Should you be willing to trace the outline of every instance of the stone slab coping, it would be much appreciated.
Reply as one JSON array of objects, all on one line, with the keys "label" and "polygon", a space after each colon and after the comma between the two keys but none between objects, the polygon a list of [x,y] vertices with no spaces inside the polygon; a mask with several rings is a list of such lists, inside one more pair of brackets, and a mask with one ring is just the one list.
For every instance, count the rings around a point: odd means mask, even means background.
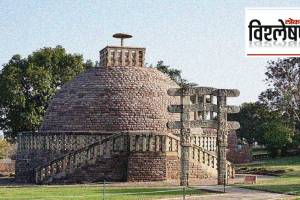
[{"label": "stone slab coping", "polygon": [[32,134],[39,135],[48,135],[65,134],[70,135],[68,134],[75,135],[110,135],[118,133],[122,134],[135,135],[160,135],[164,136],[166,135],[175,139],[179,139],[180,138],[176,136],[170,133],[170,134],[163,133],[159,132],[145,131],[121,131],[123,132],[116,131],[112,132],[102,131],[38,131],[36,132],[22,132],[18,134],[21,135],[28,135]]}]

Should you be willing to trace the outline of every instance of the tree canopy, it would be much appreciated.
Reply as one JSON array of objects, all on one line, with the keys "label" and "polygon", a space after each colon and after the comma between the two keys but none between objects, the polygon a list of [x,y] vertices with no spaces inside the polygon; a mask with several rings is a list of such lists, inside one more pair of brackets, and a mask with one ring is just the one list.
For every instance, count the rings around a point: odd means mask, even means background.
[{"label": "tree canopy", "polygon": [[229,120],[237,121],[241,122],[240,123],[241,128],[237,130],[238,137],[242,139],[247,141],[248,144],[252,144],[255,142],[262,144],[264,143],[264,139],[262,135],[257,131],[258,127],[264,123],[270,121],[282,121],[282,117],[279,111],[270,111],[268,107],[264,104],[258,103],[260,102],[256,102],[254,103],[243,103],[241,107],[241,109],[239,113],[229,114],[228,116]]},{"label": "tree canopy", "polygon": [[288,148],[288,146],[292,144],[293,130],[284,124],[277,121],[277,122],[273,121],[269,121],[260,125],[258,129],[258,133],[262,135],[264,140],[264,143],[267,149],[271,154],[274,157],[281,154],[283,152]]},{"label": "tree canopy", "polygon": [[14,55],[7,63],[3,65],[2,73],[0,75],[0,129],[2,129],[5,137],[11,141],[15,141],[17,133],[24,131],[36,131],[41,123],[50,99],[64,83],[72,79],[78,74],[82,72],[89,67],[93,67],[93,63],[89,61],[84,62],[83,55],[67,53],[63,47],[58,46],[54,48],[45,47],[34,52],[26,58],[23,58],[19,55]]},{"label": "tree canopy", "polygon": [[274,61],[269,61],[267,64],[266,78],[265,80],[269,88],[261,93],[259,97],[259,101],[254,103],[245,103],[242,105],[240,113],[229,115],[229,119],[240,121],[241,127],[237,132],[239,137],[246,140],[250,144],[257,142],[266,146],[269,151],[274,155],[280,151],[289,148],[294,148],[298,147],[300,140],[299,132],[300,124],[299,112],[300,100],[300,58],[285,58]]},{"label": "tree canopy", "polygon": [[180,86],[182,87],[187,86],[195,86],[198,84],[190,82],[185,79],[182,78],[181,70],[176,69],[164,64],[164,62],[162,61],[158,61],[157,65],[156,63],[156,68],[160,71],[166,74],[174,81]]},{"label": "tree canopy", "polygon": [[266,79],[267,84],[270,88],[263,92],[261,94],[259,97],[260,101],[268,105],[270,109],[274,110],[278,110],[282,111],[287,118],[292,122],[300,123],[299,107],[300,105],[300,58],[294,58],[289,58],[279,59],[276,61],[269,61],[267,66]]}]

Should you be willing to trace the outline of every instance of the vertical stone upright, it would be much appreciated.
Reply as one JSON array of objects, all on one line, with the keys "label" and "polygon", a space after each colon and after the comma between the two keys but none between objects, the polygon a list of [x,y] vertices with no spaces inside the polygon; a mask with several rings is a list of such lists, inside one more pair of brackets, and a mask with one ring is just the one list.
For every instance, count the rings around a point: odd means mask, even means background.
[{"label": "vertical stone upright", "polygon": [[190,122],[189,124],[190,118],[190,114],[188,109],[184,109],[184,106],[190,104],[190,96],[185,96],[184,93],[185,93],[184,88],[182,88],[181,103],[182,107],[181,118],[181,166],[180,185],[183,186],[188,186],[189,170],[190,148],[191,150],[191,139]]},{"label": "vertical stone upright", "polygon": [[[217,153],[218,161],[217,159],[218,173],[218,184],[227,184],[228,174],[232,174],[226,170],[228,164],[226,159],[227,141],[228,130],[234,130],[239,129],[240,126],[238,122],[232,121],[227,122],[227,113],[236,113],[240,111],[239,107],[230,105],[226,105],[226,97],[235,97],[239,96],[239,91],[235,89],[219,89],[207,87],[190,87],[186,88],[172,88],[167,91],[170,96],[181,96],[181,105],[170,105],[168,108],[169,112],[176,113],[181,113],[181,121],[168,122],[167,126],[171,129],[181,129],[181,185],[188,185],[188,175],[190,168],[189,163],[189,159],[194,157],[190,156],[192,150],[191,133],[191,128],[202,128],[217,129]],[[201,119],[198,119],[197,115],[194,115],[195,120],[190,120],[189,114],[192,112],[201,112]],[[201,96],[202,101],[195,100],[195,102],[190,101],[192,96]],[[209,139],[208,137],[205,141],[207,142],[206,148],[211,148],[211,143],[208,145]],[[213,105],[213,101],[215,96],[217,97],[217,105]],[[214,119],[214,113],[217,113],[217,120]]]},{"label": "vertical stone upright", "polygon": [[[210,104],[213,105],[214,101],[214,96],[212,95],[210,95]],[[211,111],[210,112],[210,119],[213,120],[213,113],[215,112]]]},{"label": "vertical stone upright", "polygon": [[202,120],[206,120],[207,116],[206,109],[206,104],[207,102],[206,95],[203,95],[202,98],[202,109],[203,107],[202,116]]},{"label": "vertical stone upright", "polygon": [[224,95],[220,95],[222,96],[217,96],[217,104],[218,108],[217,117],[218,124],[217,135],[217,143],[218,163],[218,183],[219,185],[223,184],[227,184],[227,162],[226,158],[227,138],[227,132],[228,134],[227,125],[227,113],[224,109],[226,105],[226,96]]}]

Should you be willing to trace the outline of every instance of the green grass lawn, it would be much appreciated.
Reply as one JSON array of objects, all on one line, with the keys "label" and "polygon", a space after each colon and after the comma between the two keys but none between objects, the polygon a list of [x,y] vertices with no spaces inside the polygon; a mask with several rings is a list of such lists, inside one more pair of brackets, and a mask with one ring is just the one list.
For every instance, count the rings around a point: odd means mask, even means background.
[{"label": "green grass lawn", "polygon": [[300,195],[300,155],[298,156],[289,157],[267,160],[261,163],[254,164],[250,164],[239,166],[237,170],[242,169],[251,173],[260,172],[258,171],[279,175],[275,178],[270,180],[260,181],[258,179],[258,183],[254,185],[245,185],[245,187],[249,188],[275,192],[282,193],[286,193],[291,194]]},{"label": "green grass lawn", "polygon": [[252,155],[261,154],[267,154],[268,153],[266,149],[260,149],[262,148],[258,149],[252,149],[252,153],[251,151]]},{"label": "green grass lawn", "polygon": [[[75,186],[45,186],[11,187],[0,187],[0,200],[11,199],[31,199],[35,200],[39,199],[56,200],[77,200],[75,199],[86,200],[103,199],[103,189],[102,185],[94,186],[77,185]],[[105,187],[105,200],[134,200],[151,199],[168,198],[166,197],[182,196],[182,188],[179,187],[175,188],[127,188]],[[204,195],[206,192],[194,189],[187,189],[185,194],[195,196],[200,195]]]}]

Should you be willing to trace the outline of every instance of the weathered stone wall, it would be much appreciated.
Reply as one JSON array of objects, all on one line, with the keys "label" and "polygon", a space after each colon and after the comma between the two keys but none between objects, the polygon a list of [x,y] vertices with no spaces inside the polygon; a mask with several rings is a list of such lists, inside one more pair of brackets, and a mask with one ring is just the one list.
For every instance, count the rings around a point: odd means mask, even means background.
[{"label": "weathered stone wall", "polygon": [[[102,179],[119,181],[126,180],[146,181],[159,180],[163,180],[167,179],[166,172],[166,154],[178,155],[178,148],[179,138],[171,135],[158,135],[147,133],[133,133],[121,134],[93,149],[76,154],[77,161],[73,160],[73,157],[67,156],[70,151],[75,152],[80,146],[76,147],[73,143],[85,142],[87,144],[97,139],[102,135],[88,134],[79,135],[79,133],[75,134],[76,138],[73,138],[73,134],[69,135],[58,133],[46,134],[28,133],[26,134],[20,134],[18,139],[19,143],[17,160],[18,170],[17,177],[24,182],[32,182],[34,177],[33,169],[38,166],[42,165],[37,174],[41,179],[46,180],[41,177],[45,176],[49,177],[48,171],[56,171],[62,167],[66,159],[70,165],[81,162],[75,172],[67,173],[68,177],[61,180],[63,182],[92,182]],[[65,159],[61,158],[57,160],[57,156],[65,154]],[[91,159],[95,159],[96,164],[87,159],[92,155]],[[175,160],[175,168],[179,169],[178,161]],[[48,152],[55,151],[60,153],[53,154]],[[59,175],[58,177],[54,176],[53,179],[60,178],[63,176]],[[93,156],[95,152],[98,152],[97,157]],[[56,184],[60,182],[55,179]],[[178,174],[178,170],[173,172]],[[70,141],[72,145],[68,144]],[[54,161],[51,163],[48,161]],[[129,173],[127,178],[127,172]]]},{"label": "weathered stone wall", "polygon": [[[196,160],[191,160],[191,161],[189,164],[190,168],[189,169],[189,179],[203,179],[207,178],[216,177],[216,169],[211,167],[209,167],[204,164],[200,162],[194,161]],[[167,155],[166,159],[167,175],[167,179],[179,179],[180,177],[180,158],[176,155]],[[207,159],[205,162],[207,163]]]},{"label": "weathered stone wall", "polygon": [[15,171],[16,177],[16,181],[20,183],[31,183],[35,182],[34,178],[35,178],[34,172],[34,168],[38,167],[38,166],[48,162],[62,155],[61,153],[57,153],[49,151],[45,151],[39,150],[40,151],[32,150],[30,151],[24,151],[20,153],[17,153],[16,158],[16,166],[15,164],[16,169]]},{"label": "weathered stone wall", "polygon": [[[88,165],[81,168],[76,169],[76,171],[61,180],[54,181],[54,183],[77,183],[92,182],[99,181],[104,179],[108,181],[126,181],[127,177],[127,164],[128,158],[127,153],[123,153],[125,154],[114,155],[107,157],[104,156],[98,159],[94,165]],[[18,154],[16,164],[16,181],[20,183],[35,183],[34,176],[34,169],[38,166],[46,163],[63,154],[51,153],[46,151],[42,152],[43,151],[35,152],[31,151],[26,153]]]},{"label": "weathered stone wall", "polygon": [[179,114],[169,113],[167,109],[168,105],[175,104],[177,100],[179,101],[178,97],[172,97],[167,94],[167,90],[172,87],[178,87],[177,84],[166,75],[154,68],[138,67],[101,67],[88,70],[84,73],[78,76],[72,81],[64,85],[63,87],[52,100],[46,113],[43,124],[40,129],[42,131],[145,131],[157,132],[161,134],[172,132],[166,126],[167,121],[178,119]]},{"label": "weathered stone wall", "polygon": [[91,165],[84,166],[75,170],[74,173],[71,174],[62,179],[56,180],[55,179],[53,183],[87,183],[103,181],[103,180],[108,181],[126,181],[127,179],[127,165],[128,157],[127,153],[123,153],[125,154],[113,155],[110,157],[106,157],[104,156],[98,159],[95,164]]},{"label": "weathered stone wall", "polygon": [[215,174],[216,174],[214,169],[206,167],[203,167],[205,166],[199,163],[191,162],[190,162],[189,166],[190,166],[189,174],[189,178],[192,179],[203,179],[207,178],[216,177]]},{"label": "weathered stone wall", "polygon": [[[55,183],[66,182],[72,183],[87,182],[92,182],[105,179],[109,181],[157,181],[171,179],[178,179],[180,176],[180,155],[181,149],[179,145],[179,138],[173,135],[158,135],[147,133],[138,133],[116,134],[119,136],[110,138],[106,142],[89,150],[83,147],[84,151],[79,150],[80,153],[76,154],[76,160],[73,160],[72,154],[67,154],[75,145],[67,145],[66,141],[74,141],[74,138],[68,139],[67,135],[62,135],[58,133],[50,136],[47,134],[38,135],[34,134],[20,135],[24,142],[20,141],[20,145],[17,156],[17,178],[19,182],[34,182],[34,173],[33,169],[38,166],[43,165],[36,174],[41,178],[45,176],[49,177],[49,170],[55,173],[63,164],[67,160],[69,165],[78,164],[66,177],[59,175],[53,177]],[[212,152],[204,150],[200,147],[194,144],[190,151],[190,163],[189,178],[205,178],[215,176],[216,170],[216,157]],[[91,134],[79,135],[77,134],[76,138],[88,143],[97,139],[100,135]],[[64,154],[63,158],[55,159]],[[51,141],[52,145],[46,143]],[[51,140],[52,136],[56,140]],[[54,150],[59,153],[53,153]]]},{"label": "weathered stone wall", "polygon": [[128,168],[127,173],[128,177],[127,180],[130,181],[159,181],[166,180],[166,155],[165,153],[157,152],[145,152],[141,153],[137,152],[131,152],[128,159]]},{"label": "weathered stone wall", "polygon": [[179,179],[180,177],[180,159],[177,153],[177,151],[174,155],[174,153],[170,154],[167,154],[166,159],[166,163],[167,175],[166,173],[167,179]]}]

